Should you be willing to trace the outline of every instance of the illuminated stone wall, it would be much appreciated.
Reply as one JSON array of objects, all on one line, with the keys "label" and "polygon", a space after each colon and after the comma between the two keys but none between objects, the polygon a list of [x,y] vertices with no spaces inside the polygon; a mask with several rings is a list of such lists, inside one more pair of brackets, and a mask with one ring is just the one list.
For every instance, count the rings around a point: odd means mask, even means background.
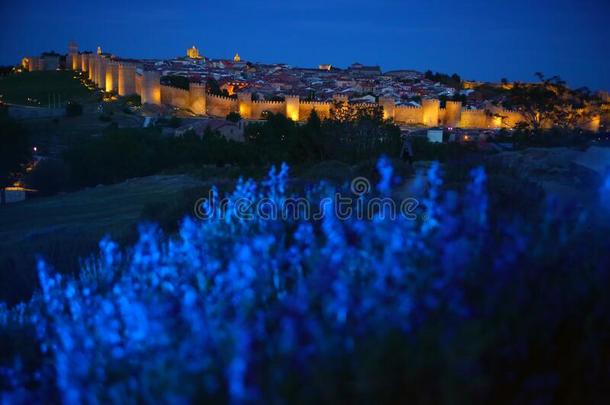
[{"label": "illuminated stone wall", "polygon": [[[299,96],[287,96],[284,101],[253,101],[250,93],[238,93],[236,98],[207,94],[205,85],[191,82],[188,90],[160,84],[160,73],[156,71],[146,71],[137,75],[135,63],[123,62],[119,63],[102,54],[83,53],[79,55],[77,48],[68,53],[68,67],[76,70],[81,69],[99,87],[109,92],[117,92],[122,96],[137,94],[141,95],[143,103],[160,105],[164,104],[191,110],[194,114],[224,117],[231,112],[238,112],[245,119],[260,119],[263,112],[268,111],[276,114],[280,113],[295,121],[305,121],[311,113],[315,109],[321,119],[329,118],[333,103],[316,101],[301,101]],[[423,99],[421,107],[405,106],[397,106],[394,98],[380,97],[378,103],[362,104],[382,108],[384,119],[391,119],[398,125],[421,125],[431,127],[441,125],[449,127],[476,128],[512,128],[524,119],[519,112],[490,107],[490,111],[463,109],[460,101],[447,101],[445,108],[440,108],[440,101],[436,99]],[[601,114],[578,124],[584,128],[595,131],[610,122],[610,113],[607,108]],[[31,70],[44,70],[44,61],[38,57],[28,57],[24,59],[24,68]],[[333,95],[334,102],[350,102],[344,94]],[[546,128],[551,123],[544,123]]]},{"label": "illuminated stone wall", "polygon": [[321,102],[301,101],[299,105],[299,115],[302,120],[306,120],[310,116],[311,112],[315,109],[320,119],[325,119],[330,118],[330,111],[332,103],[328,102]]},{"label": "illuminated stone wall", "polygon": [[253,116],[253,102],[251,93],[247,92],[237,94],[238,104],[238,111],[241,117],[245,119],[250,119],[257,116]]},{"label": "illuminated stone wall", "polygon": [[497,108],[499,109],[493,109],[492,113],[498,117],[493,117],[492,126],[496,127],[511,128],[515,127],[520,121],[523,121],[523,117],[519,112],[506,110]]},{"label": "illuminated stone wall", "polygon": [[114,61],[108,61],[106,65],[106,80],[105,78],[106,90],[107,92],[111,92],[118,93],[118,63]]},{"label": "illuminated stone wall", "polygon": [[189,90],[184,89],[166,85],[160,85],[161,97],[161,103],[163,104],[170,105],[185,109],[190,109],[190,95]]},{"label": "illuminated stone wall", "polygon": [[142,73],[141,96],[141,100],[142,104],[146,104],[161,105],[161,96],[160,73],[157,71],[150,71],[146,70]]},{"label": "illuminated stone wall", "polygon": [[461,119],[462,103],[458,101],[447,101],[444,111],[441,118],[444,125],[448,127],[457,127],[459,124]]},{"label": "illuminated stone wall", "polygon": [[299,96],[285,96],[285,103],[286,104],[285,111],[285,116],[295,121],[300,121],[300,100]]},{"label": "illuminated stone wall", "polygon": [[466,128],[488,128],[488,116],[484,110],[463,110],[461,114],[461,118],[460,122],[459,127]]},{"label": "illuminated stone wall", "polygon": [[97,56],[96,54],[89,54],[88,59],[88,65],[87,76],[89,80],[94,81],[95,67],[95,60]]},{"label": "illuminated stone wall", "polygon": [[386,120],[394,120],[395,118],[395,101],[393,98],[385,97],[379,97],[379,103],[381,106],[383,110],[383,118]]},{"label": "illuminated stone wall", "polygon": [[140,96],[142,95],[142,75],[136,71],[135,80],[135,94],[136,94]]},{"label": "illuminated stone wall", "polygon": [[136,94],[135,79],[135,72],[136,68],[135,65],[128,63],[119,63],[118,74],[118,91],[120,96],[126,96]]},{"label": "illuminated stone wall", "polygon": [[261,119],[263,111],[268,111],[274,114],[285,114],[286,110],[286,103],[283,101],[254,101],[252,107],[252,114],[251,118],[256,119]]},{"label": "illuminated stone wall", "polygon": [[207,110],[207,105],[206,88],[205,84],[199,83],[189,83],[189,98],[190,110],[194,113],[200,115],[205,115]]},{"label": "illuminated stone wall", "polygon": [[411,124],[409,125],[423,124],[423,110],[421,107],[407,106],[396,106],[394,114],[394,119],[396,123],[403,124]]},{"label": "illuminated stone wall", "polygon": [[81,68],[81,54],[77,54],[79,53],[72,55],[72,70],[80,70]]},{"label": "illuminated stone wall", "polygon": [[225,117],[231,112],[238,112],[238,104],[237,100],[229,97],[220,96],[208,94],[206,98],[206,104],[207,114],[213,116],[221,117]]},{"label": "illuminated stone wall", "polygon": [[89,55],[90,54],[81,54],[80,60],[81,62],[81,69],[83,72],[87,72],[89,69],[88,61]]},{"label": "illuminated stone wall", "polygon": [[423,99],[422,102],[422,107],[423,111],[422,115],[423,119],[423,123],[425,126],[434,127],[439,124],[439,119],[440,101],[437,99]]},{"label": "illuminated stone wall", "polygon": [[98,81],[97,83],[99,88],[106,90],[106,66],[108,59],[105,57],[101,56],[99,57],[98,68],[97,77]]}]

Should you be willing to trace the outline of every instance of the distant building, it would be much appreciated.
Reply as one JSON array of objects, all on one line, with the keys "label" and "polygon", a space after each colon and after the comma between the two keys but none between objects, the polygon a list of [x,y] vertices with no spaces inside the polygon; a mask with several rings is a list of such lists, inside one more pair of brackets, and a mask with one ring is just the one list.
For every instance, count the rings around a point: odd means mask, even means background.
[{"label": "distant building", "polygon": [[179,127],[175,131],[175,136],[182,136],[189,131],[194,131],[194,133],[200,137],[202,137],[207,129],[218,132],[221,135],[226,139],[238,142],[245,142],[244,133],[244,120],[237,123],[221,119],[209,119],[207,120],[200,120],[196,122]]},{"label": "distant building", "polygon": [[330,70],[332,69],[332,65],[330,64],[320,64],[319,66],[319,70],[331,71]]},{"label": "distant building", "polygon": [[22,59],[22,65],[23,69],[32,72],[32,71],[51,70],[57,70],[60,65],[60,55],[53,52],[49,53],[44,53],[40,56],[29,56]]},{"label": "distant building", "polygon": [[45,70],[47,71],[52,70],[56,70],[59,68],[60,60],[60,55],[56,53],[52,52],[50,53],[43,53],[41,58],[42,62],[41,70]]},{"label": "distant building", "polygon": [[238,53],[236,53],[233,59],[234,63],[235,61],[236,63],[241,61],[241,59]]},{"label": "distant building", "polygon": [[19,187],[8,187],[0,189],[0,205],[19,202],[26,200],[26,189]]},{"label": "distant building", "polygon": [[359,63],[353,63],[347,70],[352,74],[356,74],[360,76],[381,76],[381,68],[378,66],[365,66]]},{"label": "distant building", "polygon": [[429,142],[434,143],[442,143],[443,141],[443,130],[441,129],[429,129],[427,132],[427,138]]},{"label": "distant building", "polygon": [[199,50],[193,45],[191,48],[187,49],[187,57],[193,59],[202,59],[199,53]]}]

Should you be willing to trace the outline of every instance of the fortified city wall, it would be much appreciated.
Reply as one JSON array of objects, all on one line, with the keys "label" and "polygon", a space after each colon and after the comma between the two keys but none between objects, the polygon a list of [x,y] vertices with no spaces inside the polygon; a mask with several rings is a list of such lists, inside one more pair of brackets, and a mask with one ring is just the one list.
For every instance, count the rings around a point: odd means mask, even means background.
[{"label": "fortified city wall", "polygon": [[[236,112],[246,119],[260,119],[264,112],[281,113],[295,121],[305,121],[314,109],[322,120],[329,117],[333,102],[308,101],[300,100],[299,96],[286,96],[284,101],[254,101],[248,92],[239,93],[236,98],[208,94],[203,84],[190,82],[188,90],[160,84],[160,72],[145,69],[131,62],[125,62],[109,58],[106,54],[78,53],[77,48],[71,47],[67,67],[83,71],[99,87],[108,91],[116,92],[121,96],[136,94],[141,96],[142,104],[168,105],[191,110],[194,114],[223,117],[232,112]],[[492,107],[488,110],[476,109],[464,109],[460,101],[447,101],[445,107],[441,108],[439,99],[422,99],[421,107],[396,105],[395,100],[391,98],[380,97],[378,103],[372,105],[382,107],[384,118],[389,119],[400,125],[420,125],[429,127],[439,126],[469,128],[512,128],[523,119],[519,112]],[[581,126],[595,131],[599,129],[601,118],[597,117],[591,122],[584,122]],[[31,70],[39,68],[39,62],[35,59],[29,58]],[[335,95],[333,101],[348,101],[345,96]]]}]

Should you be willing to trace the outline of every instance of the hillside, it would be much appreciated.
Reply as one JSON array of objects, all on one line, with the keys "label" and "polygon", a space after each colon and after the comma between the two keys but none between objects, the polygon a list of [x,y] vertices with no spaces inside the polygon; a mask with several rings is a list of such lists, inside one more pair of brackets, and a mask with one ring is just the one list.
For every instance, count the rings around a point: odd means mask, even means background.
[{"label": "hillside", "polygon": [[144,208],[151,206],[163,206],[180,198],[185,190],[201,186],[201,182],[189,176],[178,175],[176,176],[154,176],[129,180],[119,184],[95,187],[76,192],[44,198],[35,198],[22,203],[0,207],[0,285],[11,285],[10,291],[0,289],[2,300],[13,301],[26,296],[37,286],[34,262],[36,254],[41,254],[53,264],[61,263],[63,268],[75,269],[80,258],[88,255],[95,250],[100,239],[107,234],[118,240],[128,240],[136,233],[135,224],[140,221]]}]

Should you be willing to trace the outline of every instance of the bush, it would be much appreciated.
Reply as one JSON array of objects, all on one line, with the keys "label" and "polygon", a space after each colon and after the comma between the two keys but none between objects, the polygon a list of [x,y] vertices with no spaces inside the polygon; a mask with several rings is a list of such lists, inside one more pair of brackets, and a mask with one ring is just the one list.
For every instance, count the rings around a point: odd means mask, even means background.
[{"label": "bush", "polygon": [[73,101],[71,101],[67,103],[66,108],[66,116],[69,117],[73,117],[82,115],[83,111],[83,107],[80,104]]},{"label": "bush", "polygon": [[[608,325],[610,302],[606,289],[610,279],[609,239],[610,215],[597,206],[575,217],[551,205],[536,219],[527,222],[510,212],[496,220],[489,213],[485,171],[474,169],[463,192],[443,192],[439,166],[435,165],[415,184],[422,203],[414,218],[377,216],[372,220],[352,216],[342,221],[328,211],[324,217],[294,219],[239,216],[230,209],[220,218],[220,197],[210,198],[213,215],[204,221],[184,220],[176,236],[167,239],[155,226],[142,226],[138,243],[126,251],[108,239],[101,241],[99,259],[83,263],[79,278],[61,278],[42,261],[37,265],[41,290],[27,305],[0,310],[0,341],[12,347],[0,357],[1,389],[8,402],[135,402],[142,398],[170,398],[186,402],[312,403],[317,402],[384,403],[497,403],[571,402],[604,403],[608,364]],[[261,182],[241,181],[227,200],[229,209],[245,199],[255,203],[280,204],[288,197],[286,166]],[[393,196],[394,173],[385,160],[378,164],[380,182],[358,201]],[[344,191],[322,184],[309,187],[304,196],[313,204]],[[29,337],[29,346],[13,343]],[[250,206],[241,215],[255,212]],[[607,186],[601,197],[609,198]]]},{"label": "bush", "polygon": [[141,98],[139,95],[135,94],[127,96],[125,96],[124,99],[125,102],[130,105],[137,106],[141,106]]},{"label": "bush", "polygon": [[182,119],[176,116],[172,116],[169,120],[168,122],[168,126],[172,128],[179,128],[182,123]]},{"label": "bush", "polygon": [[18,173],[23,165],[31,158],[31,149],[27,130],[16,120],[9,116],[7,109],[1,107],[0,112],[0,188],[10,185],[15,179],[15,173]]},{"label": "bush", "polygon": [[240,121],[241,120],[241,116],[239,113],[235,112],[231,112],[226,116],[226,120],[232,122],[236,123]]},{"label": "bush", "polygon": [[26,176],[25,181],[26,185],[30,188],[37,190],[40,195],[52,195],[66,188],[69,184],[69,170],[66,164],[61,159],[46,158],[39,161],[30,173]]}]

